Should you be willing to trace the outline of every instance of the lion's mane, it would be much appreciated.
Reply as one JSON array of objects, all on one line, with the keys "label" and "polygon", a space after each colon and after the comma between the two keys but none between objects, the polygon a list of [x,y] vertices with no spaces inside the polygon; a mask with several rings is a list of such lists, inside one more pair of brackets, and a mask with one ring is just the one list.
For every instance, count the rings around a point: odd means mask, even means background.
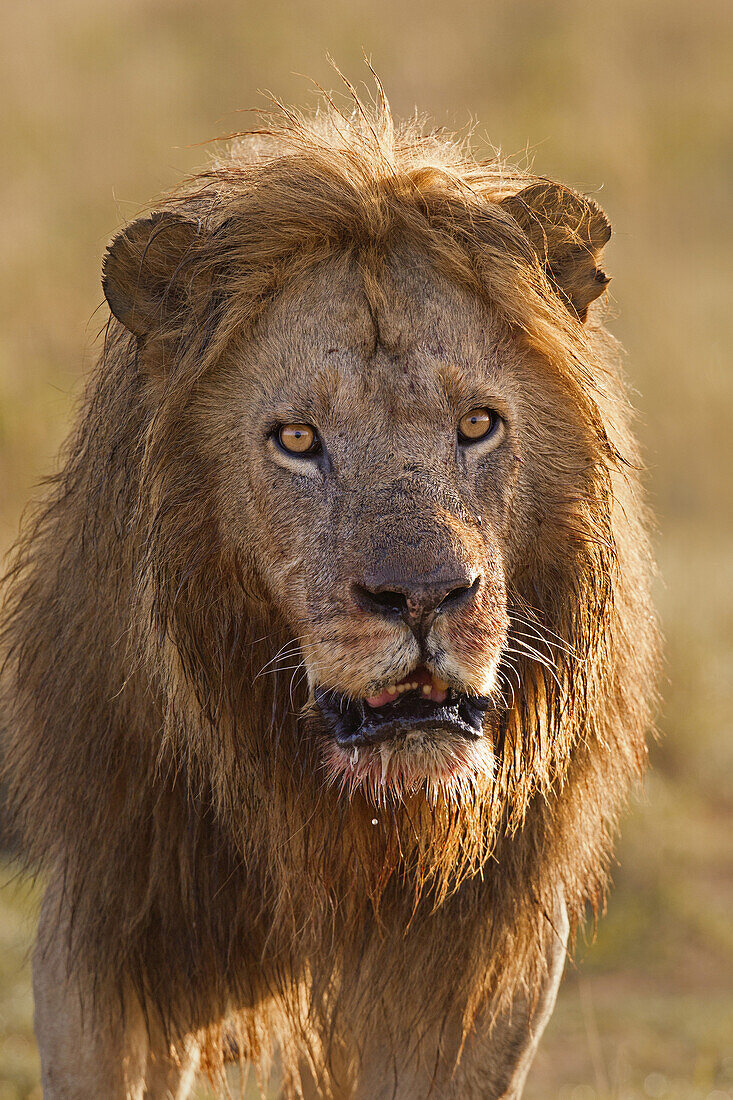
[{"label": "lion's mane", "polygon": [[[196,306],[170,312],[156,353],[167,360],[165,373],[152,379],[130,334],[112,320],[80,420],[43,503],[27,518],[5,585],[2,721],[9,810],[29,861],[60,876],[71,913],[71,958],[85,961],[100,996],[132,989],[173,1036],[239,1007],[243,1049],[257,1058],[268,1017],[282,1036],[325,1043],[341,1009],[356,998],[366,1020],[389,993],[406,1028],[462,999],[470,1013],[538,983],[558,893],[564,894],[573,926],[603,899],[611,841],[620,806],[646,758],[656,640],[649,600],[650,559],[637,456],[615,345],[594,314],[581,326],[556,293],[544,266],[496,202],[533,181],[495,161],[477,164],[453,139],[394,127],[384,103],[347,119],[332,108],[313,122],[286,110],[257,136],[244,137],[164,205],[204,226],[168,288]],[[298,715],[305,697],[290,698],[290,675],[256,676],[289,638],[284,624],[222,544],[208,470],[192,430],[209,373],[232,341],[244,340],[284,283],[344,247],[357,249],[376,296],[380,261],[396,237],[423,251],[440,272],[486,299],[563,380],[595,455],[584,495],[549,511],[524,573],[510,578],[510,609],[553,630],[552,668],[520,658],[518,684],[500,734],[498,773],[490,794],[432,808],[419,797],[375,811],[359,794],[344,800],[324,782],[320,758]],[[407,1002],[403,977],[417,967],[426,972],[434,1000],[418,1006]]]}]

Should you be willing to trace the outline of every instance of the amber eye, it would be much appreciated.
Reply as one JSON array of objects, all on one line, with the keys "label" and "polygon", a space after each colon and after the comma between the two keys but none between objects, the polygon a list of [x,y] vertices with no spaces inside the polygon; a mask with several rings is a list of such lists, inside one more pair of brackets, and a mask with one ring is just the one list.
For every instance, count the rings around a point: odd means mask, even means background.
[{"label": "amber eye", "polygon": [[319,448],[319,439],[314,428],[306,424],[288,424],[280,427],[277,433],[277,439],[281,447],[288,452],[303,455],[316,453]]},{"label": "amber eye", "polygon": [[500,422],[498,415],[488,408],[479,408],[471,410],[459,420],[458,431],[460,442],[471,443],[486,438],[494,432]]}]

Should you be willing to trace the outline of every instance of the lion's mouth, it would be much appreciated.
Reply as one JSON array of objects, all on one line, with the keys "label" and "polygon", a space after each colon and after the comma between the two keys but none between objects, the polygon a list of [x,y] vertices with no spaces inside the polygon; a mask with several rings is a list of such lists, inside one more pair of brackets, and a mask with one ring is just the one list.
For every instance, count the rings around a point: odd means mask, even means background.
[{"label": "lion's mouth", "polygon": [[315,700],[337,743],[343,748],[362,748],[388,741],[397,741],[417,732],[429,732],[455,736],[471,741],[482,738],[484,717],[490,705],[488,698],[458,692],[422,666],[397,683],[389,685],[378,693],[362,699],[353,699],[320,686],[315,689]]}]

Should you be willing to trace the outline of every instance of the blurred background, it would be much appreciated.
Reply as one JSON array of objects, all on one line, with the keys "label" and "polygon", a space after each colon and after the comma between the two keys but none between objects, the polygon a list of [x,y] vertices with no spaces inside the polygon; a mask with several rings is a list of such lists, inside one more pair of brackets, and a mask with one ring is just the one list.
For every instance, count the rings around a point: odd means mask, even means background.
[{"label": "blurred background", "polygon": [[[733,577],[731,485],[733,478],[733,261],[733,9],[729,0],[450,0],[353,0],[340,4],[319,0],[115,0],[3,0],[0,76],[0,207],[5,213],[0,242],[0,550],[4,555],[16,533],[21,509],[53,462],[96,354],[105,318],[98,268],[109,236],[159,194],[208,157],[210,139],[253,124],[239,109],[263,105],[266,90],[305,107],[317,98],[304,73],[331,88],[339,83],[325,57],[329,50],[353,81],[366,78],[361,49],[370,55],[399,118],[420,109],[451,129],[475,126],[474,149],[484,157],[496,149],[599,198],[615,226],[605,265],[612,276],[613,330],[625,345],[658,527],[656,545],[660,568],[656,594],[667,644],[661,742],[652,750],[654,768],[624,823],[607,915],[594,941],[591,928],[571,966],[527,1089],[528,1100],[631,1100],[640,1097],[733,1099]],[[0,877],[0,1100],[40,1096],[28,964],[39,890],[2,859]]]}]

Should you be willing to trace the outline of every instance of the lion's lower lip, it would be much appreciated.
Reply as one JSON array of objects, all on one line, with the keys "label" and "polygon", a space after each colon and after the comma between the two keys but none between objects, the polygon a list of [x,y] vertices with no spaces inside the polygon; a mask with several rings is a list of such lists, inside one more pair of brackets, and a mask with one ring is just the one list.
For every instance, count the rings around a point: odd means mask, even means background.
[{"label": "lion's lower lip", "polygon": [[374,710],[364,700],[351,700],[319,686],[315,691],[315,699],[337,742],[343,747],[356,748],[405,737],[408,733],[423,730],[437,730],[471,740],[479,739],[483,733],[483,721],[490,702],[486,699],[450,692],[444,702],[440,704],[414,693],[404,694],[393,702]]}]

